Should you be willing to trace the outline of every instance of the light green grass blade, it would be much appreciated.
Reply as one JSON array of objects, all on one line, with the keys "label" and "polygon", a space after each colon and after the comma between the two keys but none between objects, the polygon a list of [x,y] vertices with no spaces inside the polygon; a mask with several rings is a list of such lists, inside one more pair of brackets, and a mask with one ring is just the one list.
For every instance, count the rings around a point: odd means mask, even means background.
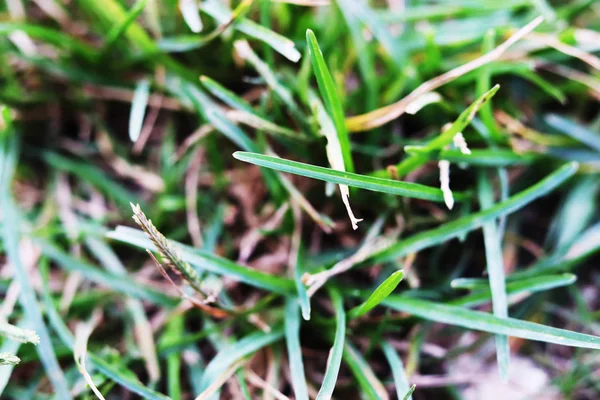
[{"label": "light green grass blade", "polygon": [[307,400],[309,399],[302,357],[302,353],[300,341],[300,315],[298,305],[298,299],[294,297],[286,298],[285,311],[285,334],[292,385],[294,391],[294,395],[297,400]]},{"label": "light green grass blade", "polygon": [[545,122],[549,124],[550,126],[582,143],[595,150],[600,152],[600,133],[592,131],[581,125],[555,114],[550,114],[545,117]]},{"label": "light green grass blade", "polygon": [[542,180],[508,199],[487,209],[458,219],[447,223],[437,228],[426,230],[400,241],[379,253],[373,256],[373,261],[378,262],[394,259],[410,253],[434,246],[483,226],[485,222],[511,213],[525,206],[534,200],[547,194],[559,186],[566,180],[575,174],[578,168],[578,163],[570,163],[563,166]]},{"label": "light green grass blade", "polygon": [[[466,109],[464,110],[448,129],[435,138],[428,142],[424,147],[426,151],[430,151],[443,148],[451,143],[456,134],[463,131],[472,120],[479,109],[485,105],[496,93],[499,89],[499,85],[497,85],[482,95]],[[406,159],[397,165],[397,171],[399,178],[406,175],[427,162],[427,157],[420,155],[416,155]]]},{"label": "light green grass blade", "polygon": [[388,398],[386,390],[381,381],[377,377],[367,362],[354,346],[349,343],[345,343],[344,348],[343,358],[361,387],[365,398],[372,400],[379,400]]},{"label": "light green grass blade", "polygon": [[433,321],[491,333],[568,346],[600,350],[600,337],[575,332],[511,318],[499,318],[484,312],[474,311],[460,307],[424,300],[399,296],[391,296],[384,300],[383,304],[397,311],[409,313],[424,319]]},{"label": "light green grass blade", "polygon": [[427,156],[429,160],[446,160],[452,163],[463,163],[474,166],[495,167],[503,167],[515,165],[529,164],[536,159],[539,155],[533,152],[520,154],[506,149],[471,149],[471,154],[465,154],[456,149],[427,151],[423,146],[405,146],[404,149],[408,155],[420,155]]},{"label": "light green grass blade", "polygon": [[[198,269],[207,271],[226,276],[230,276],[250,285],[280,294],[287,295],[291,294],[295,292],[295,285],[292,280],[253,270],[207,252],[189,247],[177,242],[172,242],[181,252],[181,256],[184,261],[188,262]],[[140,230],[120,226],[115,230],[107,233],[107,237],[144,249],[149,249],[156,252],[155,247],[142,231]]]},{"label": "light green grass blade", "polygon": [[43,254],[53,260],[64,269],[70,272],[77,272],[82,274],[86,279],[110,289],[141,300],[146,300],[159,305],[168,306],[173,306],[178,303],[178,299],[170,297],[155,289],[137,282],[127,277],[108,272],[81,261],[64,252],[58,247],[48,241],[41,239],[36,239],[36,243],[40,248]]},{"label": "light green grass blade", "polygon": [[129,27],[142,12],[147,4],[148,0],[138,0],[131,8],[124,19],[117,25],[112,28],[107,35],[105,44],[102,50],[103,54],[105,54],[114,46]]},{"label": "light green grass blade", "polygon": [[[443,195],[440,189],[418,184],[373,177],[321,167],[303,163],[256,153],[240,152],[235,152],[233,155],[236,159],[264,167],[274,169],[278,171],[290,173],[337,184],[341,184],[364,189],[374,191],[414,198],[443,202]],[[460,199],[464,199],[463,195],[456,193],[455,198]]]},{"label": "light green grass blade", "polygon": [[387,279],[378,286],[368,299],[348,312],[348,317],[352,319],[357,318],[365,314],[375,307],[391,294],[402,280],[404,276],[403,271],[399,270],[390,275]]},{"label": "light green grass blade", "polygon": [[25,326],[34,330],[39,337],[39,343],[36,347],[37,353],[57,396],[62,399],[72,399],[69,387],[57,359],[52,343],[51,336],[44,322],[40,307],[28,273],[22,262],[19,251],[21,239],[20,238],[21,224],[18,210],[11,196],[11,184],[17,159],[18,151],[15,132],[11,130],[1,130],[0,135],[0,204],[2,211],[2,224],[1,237],[8,262],[12,265],[15,281],[19,283],[21,289],[19,299],[25,314]]},{"label": "light green grass blade", "polygon": [[[243,18],[238,20],[233,24],[233,28],[247,35],[263,42],[288,59],[293,62],[297,62],[301,56],[300,52],[296,48],[294,42],[287,38],[271,30],[248,19]],[[232,12],[225,7],[219,0],[210,0],[203,3],[202,10],[214,18],[221,24],[225,23],[231,19]]]},{"label": "light green grass blade", "polygon": [[346,127],[344,113],[342,104],[338,94],[336,86],[326,64],[316,38],[314,34],[311,30],[307,30],[306,37],[314,73],[316,78],[321,96],[323,99],[326,109],[334,124],[341,148],[345,169],[349,172],[354,172],[354,164],[352,158],[350,141],[348,136],[348,132]]},{"label": "light green grass blade", "polygon": [[[0,364],[0,398],[4,390],[9,382],[13,372],[15,366],[11,364],[5,365]],[[22,344],[16,341],[8,340],[4,340],[0,348],[0,354],[6,353],[14,355],[18,354],[19,349]]]},{"label": "light green grass blade", "polygon": [[327,400],[331,399],[337,380],[341,364],[344,348],[346,327],[345,312],[343,306],[343,300],[338,290],[332,288],[329,291],[336,318],[336,330],[334,342],[329,354],[325,373],[321,387],[317,395],[316,400]]},{"label": "light green grass blade", "polygon": [[[383,353],[387,360],[391,370],[395,386],[397,397],[399,399],[403,397],[410,390],[409,381],[402,361],[394,348],[387,342],[383,342],[381,346]],[[412,393],[410,393],[407,399],[412,400]]]},{"label": "light green grass blade", "polygon": [[279,328],[267,333],[261,332],[257,332],[250,334],[230,345],[226,346],[221,350],[216,355],[207,366],[201,380],[200,385],[201,389],[204,390],[209,387],[212,382],[237,361],[279,340],[283,337],[283,330]]},{"label": "light green grass blade", "polygon": [[[573,284],[576,280],[576,276],[570,273],[542,276],[529,278],[507,283],[506,290],[509,299],[514,296],[525,294],[531,294]],[[488,303],[491,299],[491,293],[487,281],[482,286],[481,281],[478,280],[474,288],[480,288],[484,287],[483,290],[472,293],[458,299],[449,302],[449,304],[473,307]],[[474,287],[471,283],[470,287]],[[484,286],[488,286],[486,289]]]},{"label": "light green grass blade", "polygon": [[[87,357],[93,366],[106,376],[123,387],[145,399],[152,400],[170,400],[170,398],[147,387],[136,378],[134,373],[122,365],[114,365],[109,363],[95,354],[88,352]],[[72,353],[75,343],[75,338],[63,321],[62,317],[55,308],[48,287],[48,278],[49,270],[46,263],[40,264],[40,270],[42,277],[42,298],[46,307],[47,314],[50,324],[60,340],[68,347]]]},{"label": "light green grass blade", "polygon": [[129,137],[131,141],[135,143],[138,139],[141,132],[144,120],[144,117],[146,110],[150,93],[150,83],[148,79],[143,79],[138,81],[135,88],[133,96],[129,121]]},{"label": "light green grass blade", "polygon": [[[486,257],[486,262],[492,298],[493,314],[499,318],[506,318],[508,315],[508,301],[506,291],[505,275],[500,232],[497,221],[494,219],[486,222],[483,225],[484,244]],[[510,350],[507,336],[496,336],[496,341],[497,359],[500,375],[503,381],[508,380],[510,354]],[[482,210],[486,210],[493,206],[493,189],[490,184],[487,174],[484,171],[480,171],[478,177],[478,193],[480,205]]]},{"label": "light green grass blade", "polygon": [[236,94],[208,76],[201,76],[200,81],[205,88],[214,96],[216,97],[224,103],[235,109],[242,110],[252,114],[256,114],[257,116],[261,116],[244,100]]}]

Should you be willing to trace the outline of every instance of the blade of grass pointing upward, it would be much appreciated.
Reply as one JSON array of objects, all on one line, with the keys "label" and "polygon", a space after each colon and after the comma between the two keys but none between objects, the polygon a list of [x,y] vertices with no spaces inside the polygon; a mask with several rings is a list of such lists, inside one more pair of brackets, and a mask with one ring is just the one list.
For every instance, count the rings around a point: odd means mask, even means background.
[{"label": "blade of grass pointing upward", "polygon": [[314,73],[318,84],[319,90],[324,102],[327,112],[331,118],[335,127],[341,148],[345,170],[349,172],[354,172],[354,166],[351,154],[351,148],[344,118],[344,113],[341,102],[337,93],[336,86],[328,69],[316,38],[313,32],[309,29],[306,33],[306,37]]},{"label": "blade of grass pointing upward", "polygon": [[[504,318],[508,316],[508,302],[506,290],[504,267],[501,244],[501,238],[498,224],[495,219],[483,223],[484,242],[489,280],[489,285],[491,290],[493,310],[494,315],[500,318]],[[497,361],[500,375],[503,381],[508,380],[510,350],[507,336],[496,336]],[[478,190],[480,204],[483,210],[488,209],[493,205],[493,190],[484,171],[480,171],[478,179]]]},{"label": "blade of grass pointing upward", "polygon": [[400,270],[395,272],[382,283],[377,288],[365,302],[352,309],[348,314],[349,318],[357,318],[365,314],[382,302],[385,298],[389,296],[402,280],[404,276],[402,270]]},{"label": "blade of grass pointing upward", "polygon": [[336,330],[334,342],[329,354],[324,378],[320,389],[315,400],[327,400],[331,399],[337,380],[343,355],[345,338],[346,324],[346,320],[342,297],[337,289],[330,289],[330,295],[335,313],[336,317]]}]

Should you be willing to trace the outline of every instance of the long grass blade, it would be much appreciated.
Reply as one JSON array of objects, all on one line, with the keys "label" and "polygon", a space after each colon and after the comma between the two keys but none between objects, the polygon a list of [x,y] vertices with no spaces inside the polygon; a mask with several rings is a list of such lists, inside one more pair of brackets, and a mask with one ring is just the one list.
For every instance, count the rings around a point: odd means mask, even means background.
[{"label": "long grass blade", "polygon": [[298,305],[298,298],[291,297],[286,300],[285,311],[285,334],[292,385],[294,391],[294,395],[297,400],[307,400],[309,399],[302,357],[302,352],[300,342],[300,315]]}]

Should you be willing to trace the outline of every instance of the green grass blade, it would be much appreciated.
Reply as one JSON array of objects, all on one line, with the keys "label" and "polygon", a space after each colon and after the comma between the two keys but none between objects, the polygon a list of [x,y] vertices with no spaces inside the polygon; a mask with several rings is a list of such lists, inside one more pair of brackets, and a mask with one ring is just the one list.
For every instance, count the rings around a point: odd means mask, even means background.
[{"label": "green grass blade", "polygon": [[25,316],[26,326],[35,330],[39,337],[39,343],[36,347],[37,353],[57,396],[62,399],[72,399],[67,382],[57,359],[52,343],[51,335],[44,322],[41,310],[27,270],[21,260],[19,250],[21,241],[20,237],[21,225],[19,217],[19,212],[11,196],[10,184],[12,180],[17,157],[17,146],[15,133],[11,131],[0,131],[0,204],[2,211],[2,226],[1,235],[3,247],[8,261],[12,266],[15,281],[20,284],[20,293],[19,298],[23,308]]},{"label": "green grass blade", "polygon": [[354,346],[347,342],[344,346],[344,351],[343,356],[344,360],[352,372],[367,399],[376,400],[386,399],[388,398],[386,390],[381,381],[377,377],[367,362]]},{"label": "green grass blade", "polygon": [[426,230],[400,241],[372,257],[375,262],[394,259],[410,253],[434,246],[483,226],[485,222],[492,220],[501,216],[507,215],[525,206],[534,200],[547,194],[556,188],[577,172],[578,163],[568,163],[537,183],[504,201],[484,210],[447,223],[437,228]]},{"label": "green grass blade", "polygon": [[124,19],[110,30],[106,37],[106,41],[103,49],[102,50],[103,54],[106,54],[117,42],[129,27],[142,12],[147,4],[148,0],[138,0],[132,7],[129,11]]},{"label": "green grass blade", "polygon": [[[243,18],[237,20],[233,25],[234,29],[263,42],[288,59],[293,62],[297,62],[301,56],[300,52],[296,48],[294,42],[287,38],[278,34],[271,30],[248,19]],[[221,24],[225,23],[231,19],[232,13],[224,4],[216,0],[210,0],[203,3],[202,10],[214,18]]]},{"label": "green grass blade", "polygon": [[90,163],[85,163],[82,161],[76,161],[53,152],[46,152],[42,154],[43,159],[51,166],[59,170],[67,172],[76,176],[83,181],[88,182],[97,188],[109,198],[113,200],[118,206],[126,210],[130,209],[130,202],[138,202],[143,205],[145,203],[138,200],[138,196],[110,178],[104,171]]},{"label": "green grass blade", "polygon": [[551,327],[536,323],[510,318],[499,318],[485,312],[475,311],[455,306],[424,300],[399,296],[391,296],[384,300],[383,304],[395,310],[408,313],[424,319],[480,331],[532,340],[569,346],[593,349],[600,349],[600,337],[575,332]]},{"label": "green grass blade", "polygon": [[236,94],[223,86],[219,83],[211,78],[207,76],[201,76],[200,81],[205,88],[214,96],[216,97],[224,103],[235,109],[245,111],[249,113],[258,115],[256,111],[244,100]]},{"label": "green grass blade", "polygon": [[[506,290],[509,299],[518,295],[531,294],[573,284],[576,280],[576,276],[569,273],[543,276],[529,278],[507,283]],[[475,292],[450,302],[448,304],[472,307],[482,305],[487,303],[492,299],[490,289],[487,287],[480,291]],[[482,284],[478,281],[476,288],[489,285],[486,281]]]},{"label": "green grass blade", "polygon": [[345,122],[343,107],[338,95],[336,86],[324,60],[320,47],[314,34],[311,30],[307,30],[306,37],[314,73],[316,78],[321,96],[323,99],[326,109],[334,124],[340,144],[345,168],[349,172],[354,172],[354,164],[352,158],[350,142]]},{"label": "green grass blade", "polygon": [[[495,219],[486,221],[483,225],[484,243],[486,257],[486,261],[492,298],[493,314],[499,318],[506,318],[508,315],[508,302],[506,289],[503,256],[501,242],[501,238],[497,221]],[[507,336],[496,336],[497,361],[501,378],[505,381],[508,379],[510,352],[508,340]],[[482,210],[486,210],[493,206],[493,197],[494,193],[487,176],[484,171],[480,171],[478,178],[478,195]]]},{"label": "green grass blade", "polygon": [[[87,356],[92,365],[96,368],[103,374],[118,384],[145,399],[152,400],[170,400],[168,397],[147,387],[138,380],[133,372],[121,365],[114,366],[95,354],[88,352]],[[54,306],[48,286],[48,278],[49,270],[47,264],[42,263],[40,267],[42,278],[42,296],[50,324],[60,340],[73,352],[75,340],[73,335]]]},{"label": "green grass blade", "polygon": [[404,275],[402,270],[398,270],[389,276],[385,281],[381,283],[366,301],[349,311],[348,316],[352,319],[357,318],[365,314],[375,307],[391,294],[402,280]]},{"label": "green grass blade", "polygon": [[336,330],[334,342],[329,354],[325,373],[321,387],[317,395],[316,400],[327,400],[331,399],[337,380],[340,368],[344,350],[345,335],[346,329],[346,320],[342,297],[337,289],[331,289],[329,291],[336,318]]},{"label": "green grass blade", "polygon": [[[275,170],[294,174],[337,184],[341,184],[368,190],[414,198],[443,202],[443,195],[440,189],[419,184],[373,177],[347,172],[338,171],[333,169],[311,165],[303,163],[256,153],[240,152],[236,152],[232,155],[239,160]],[[465,199],[460,193],[456,193],[455,198],[460,199]]]},{"label": "green grass blade", "polygon": [[[521,154],[505,149],[471,149],[471,154],[465,154],[456,149],[427,151],[422,146],[405,146],[404,150],[409,155],[422,155],[427,156],[429,160],[446,160],[452,163],[463,163],[474,166],[495,167],[503,167],[515,165],[528,164],[535,160],[538,155],[535,153],[527,153]],[[388,173],[382,171],[381,176],[388,176]]]},{"label": "green grass blade", "polygon": [[149,301],[153,303],[165,306],[173,306],[177,304],[178,300],[170,297],[155,289],[138,283],[127,277],[122,276],[102,270],[92,265],[83,262],[69,255],[53,244],[43,239],[36,239],[36,243],[40,248],[43,254],[54,261],[67,271],[80,273],[88,280],[137,299]]},{"label": "green grass blade", "polygon": [[200,384],[201,390],[206,390],[214,380],[215,380],[232,365],[239,360],[279,340],[283,337],[283,330],[279,328],[268,333],[260,332],[253,333],[220,350],[207,366],[201,380]]},{"label": "green grass blade", "polygon": [[294,395],[297,400],[309,400],[303,361],[300,340],[300,315],[298,307],[298,298],[291,297],[286,300],[285,311],[285,334],[289,363],[290,373]]},{"label": "green grass blade", "polygon": [[[226,276],[230,276],[250,285],[280,294],[285,295],[291,294],[295,292],[295,286],[293,281],[288,279],[269,274],[262,272],[256,271],[210,253],[183,245],[177,242],[172,242],[181,252],[182,259],[197,268],[203,270]],[[119,226],[116,230],[107,233],[107,237],[144,249],[149,249],[156,252],[155,247],[142,231],[140,230]]]},{"label": "green grass blade", "polygon": [[550,126],[595,150],[600,152],[600,134],[569,120],[554,114],[550,114],[545,117],[545,122],[549,124]]},{"label": "green grass blade", "polygon": [[412,398],[412,394],[413,394],[416,388],[416,384],[413,384],[404,395],[405,396],[401,398],[404,400],[409,400]]},{"label": "green grass blade", "polygon": [[143,79],[138,81],[134,90],[129,121],[129,137],[131,141],[135,143],[138,139],[141,132],[144,120],[144,117],[146,110],[150,93],[150,83],[147,79]]},{"label": "green grass blade", "polygon": [[[387,360],[391,370],[395,386],[398,399],[402,398],[410,389],[408,378],[402,361],[394,348],[387,342],[383,342],[381,346],[383,353]],[[412,393],[408,396],[408,400],[412,400]]]},{"label": "green grass blade", "polygon": [[[472,120],[477,112],[494,96],[499,89],[499,85],[497,85],[482,95],[466,109],[464,110],[448,129],[432,140],[424,146],[426,151],[432,151],[438,149],[443,149],[446,145],[450,144],[457,133],[462,132]],[[427,157],[422,155],[415,155],[406,159],[397,165],[397,172],[399,177],[403,177],[417,168],[427,162]]]}]

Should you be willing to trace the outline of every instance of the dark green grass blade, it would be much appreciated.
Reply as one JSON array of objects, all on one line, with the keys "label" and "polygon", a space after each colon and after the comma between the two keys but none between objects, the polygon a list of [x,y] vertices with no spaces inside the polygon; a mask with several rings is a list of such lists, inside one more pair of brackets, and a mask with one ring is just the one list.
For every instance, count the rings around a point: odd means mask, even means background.
[{"label": "dark green grass blade", "polygon": [[336,318],[336,331],[333,346],[330,352],[325,373],[321,387],[316,398],[318,400],[326,400],[331,399],[337,380],[343,355],[345,338],[346,327],[345,312],[343,306],[343,300],[338,290],[333,288],[329,291]]},{"label": "dark green grass blade", "polygon": [[384,300],[383,304],[395,310],[412,314],[421,318],[433,321],[491,333],[562,345],[600,350],[600,337],[575,332],[511,318],[498,318],[488,313],[470,310],[460,307],[430,301],[398,296],[391,296]]},{"label": "dark green grass blade", "polygon": [[[338,171],[328,168],[316,166],[271,156],[256,153],[236,152],[233,155],[236,159],[264,167],[274,169],[278,171],[290,173],[337,184],[342,184],[363,189],[397,195],[408,197],[443,202],[443,197],[442,190],[419,184],[405,182],[388,179],[378,178],[347,172]],[[456,193],[455,198],[465,198]]]},{"label": "dark green grass blade", "polygon": [[306,37],[314,73],[316,78],[321,96],[323,98],[326,109],[334,124],[340,144],[345,168],[349,172],[354,172],[354,164],[352,158],[350,142],[345,122],[343,107],[338,94],[336,86],[327,67],[315,35],[311,30],[307,30]]},{"label": "dark green grass blade", "polygon": [[298,400],[309,400],[303,361],[300,340],[300,315],[298,305],[298,299],[293,297],[286,299],[285,310],[285,333],[291,379],[295,398]]},{"label": "dark green grass blade", "polygon": [[463,217],[434,229],[426,230],[398,242],[374,256],[372,261],[379,262],[394,259],[410,253],[434,246],[483,226],[485,222],[513,212],[525,206],[534,200],[547,194],[556,188],[576,173],[578,167],[577,163],[570,163],[563,166],[539,182],[504,201],[493,206],[486,210]]},{"label": "dark green grass blade", "polygon": [[[180,249],[183,260],[188,262],[199,269],[226,276],[230,276],[250,285],[280,294],[286,295],[294,293],[295,289],[294,282],[291,280],[251,269],[240,265],[228,260],[198,249],[194,249],[176,242],[174,242],[175,246]],[[116,230],[108,233],[107,237],[144,249],[149,249],[155,252],[155,247],[142,231],[126,227],[118,227]]]}]

